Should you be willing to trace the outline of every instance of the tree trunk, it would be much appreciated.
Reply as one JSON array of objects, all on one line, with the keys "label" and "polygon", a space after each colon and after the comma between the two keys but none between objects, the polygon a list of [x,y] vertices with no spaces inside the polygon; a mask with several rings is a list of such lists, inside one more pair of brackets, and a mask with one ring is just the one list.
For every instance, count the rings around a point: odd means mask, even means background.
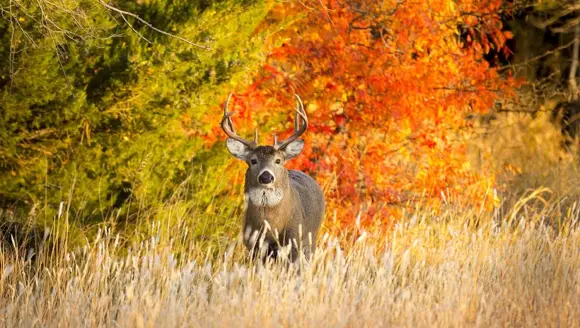
[{"label": "tree trunk", "polygon": [[578,99],[578,93],[576,79],[576,73],[578,65],[579,50],[580,44],[580,24],[577,24],[574,29],[574,42],[573,51],[572,62],[569,75],[569,87],[570,95],[572,96],[572,100],[577,101]]}]

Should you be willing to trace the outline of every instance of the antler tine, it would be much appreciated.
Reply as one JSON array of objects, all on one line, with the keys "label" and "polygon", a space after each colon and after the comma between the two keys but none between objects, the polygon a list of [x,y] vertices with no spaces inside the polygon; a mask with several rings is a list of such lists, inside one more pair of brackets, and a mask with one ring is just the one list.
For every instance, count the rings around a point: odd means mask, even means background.
[{"label": "antler tine", "polygon": [[[297,130],[299,129],[299,119],[298,115],[295,115],[294,124],[295,125],[294,129]],[[298,113],[300,109],[300,105],[297,101],[296,106],[296,110]]]},{"label": "antler tine", "polygon": [[[300,106],[300,110],[298,110],[298,103],[297,106],[297,112],[301,117],[303,119],[304,125],[304,129],[305,131],[308,126],[308,121],[307,117],[302,100],[301,99],[296,93],[295,95],[296,97]],[[298,120],[296,116],[296,118],[296,123]]]},{"label": "antler tine", "polygon": [[[305,132],[308,126],[308,121],[306,113],[304,109],[304,106],[300,97],[296,93],[297,102],[295,120],[295,129],[294,133],[290,137],[279,144],[275,144],[274,147],[277,149],[281,149],[297,139]],[[299,119],[302,119],[302,127],[299,126]]]},{"label": "antler tine", "polygon": [[227,117],[228,124],[230,129],[235,133],[235,129],[232,122],[231,117],[236,112],[228,113],[227,110],[229,103],[230,100],[233,94],[234,93],[230,93],[225,104],[224,109],[224,117],[228,116]]},{"label": "antler tine", "polygon": [[236,134],[234,126],[231,118],[235,112],[228,113],[228,106],[231,96],[232,98],[232,93],[230,93],[224,107],[224,114],[221,123],[222,129],[230,139],[236,140],[247,146],[254,149],[257,145],[257,128],[256,131],[254,142],[251,142],[242,138]]}]

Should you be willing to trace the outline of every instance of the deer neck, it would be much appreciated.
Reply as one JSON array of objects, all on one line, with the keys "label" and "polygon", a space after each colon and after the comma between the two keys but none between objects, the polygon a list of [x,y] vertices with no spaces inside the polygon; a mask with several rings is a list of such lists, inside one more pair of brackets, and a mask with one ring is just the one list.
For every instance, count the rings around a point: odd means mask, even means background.
[{"label": "deer neck", "polygon": [[286,183],[271,189],[261,188],[249,188],[246,192],[247,218],[252,220],[260,224],[264,224],[264,220],[268,222],[272,229],[282,230],[293,215],[295,196],[289,184],[290,183]]}]

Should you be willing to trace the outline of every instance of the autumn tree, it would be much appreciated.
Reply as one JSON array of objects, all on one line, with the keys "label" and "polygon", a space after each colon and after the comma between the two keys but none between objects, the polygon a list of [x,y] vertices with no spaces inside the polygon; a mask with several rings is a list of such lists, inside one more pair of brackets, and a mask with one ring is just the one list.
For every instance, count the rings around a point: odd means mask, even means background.
[{"label": "autumn tree", "polygon": [[[394,0],[386,1],[358,0],[347,2],[330,0],[326,1],[302,1],[280,4],[271,11],[266,22],[277,24],[285,20],[287,27],[268,38],[269,53],[261,69],[250,84],[236,91],[237,120],[244,121],[248,133],[259,123],[262,132],[290,130],[293,93],[297,93],[304,99],[311,124],[304,154],[290,165],[308,171],[317,177],[327,191],[330,213],[339,227],[357,222],[365,224],[390,223],[404,211],[413,211],[413,202],[427,202],[436,207],[442,201],[457,195],[466,196],[475,203],[490,205],[494,175],[483,176],[472,170],[466,158],[463,137],[466,126],[464,114],[485,112],[499,99],[512,96],[517,81],[507,75],[502,75],[483,57],[487,54],[510,51],[505,47],[506,40],[512,37],[511,33],[503,30],[500,14],[510,9],[500,0],[439,0],[417,1]],[[207,121],[217,121],[217,113]],[[210,141],[215,142],[218,138],[210,136]]]}]

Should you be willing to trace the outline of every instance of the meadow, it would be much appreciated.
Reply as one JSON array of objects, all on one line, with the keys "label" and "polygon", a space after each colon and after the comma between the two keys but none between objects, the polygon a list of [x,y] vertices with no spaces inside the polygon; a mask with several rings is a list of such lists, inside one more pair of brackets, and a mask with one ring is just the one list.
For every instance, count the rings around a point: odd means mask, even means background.
[{"label": "meadow", "polygon": [[[95,240],[78,249],[69,249],[64,242],[36,254],[18,256],[16,252],[0,252],[0,320],[5,327],[60,327],[71,326],[159,327],[290,326],[294,327],[315,326],[342,327],[369,326],[431,326],[462,327],[547,326],[572,327],[580,325],[580,254],[579,203],[574,203],[558,222],[551,222],[556,209],[532,212],[524,201],[503,216],[473,210],[467,211],[451,207],[437,213],[420,209],[382,237],[363,233],[346,249],[326,233],[319,241],[319,248],[312,262],[303,262],[292,266],[282,263],[251,263],[239,241],[228,242],[214,255],[180,230],[165,239],[160,233],[126,250],[121,248],[119,238],[106,229],[101,231]],[[178,245],[189,252],[174,252]]]}]

